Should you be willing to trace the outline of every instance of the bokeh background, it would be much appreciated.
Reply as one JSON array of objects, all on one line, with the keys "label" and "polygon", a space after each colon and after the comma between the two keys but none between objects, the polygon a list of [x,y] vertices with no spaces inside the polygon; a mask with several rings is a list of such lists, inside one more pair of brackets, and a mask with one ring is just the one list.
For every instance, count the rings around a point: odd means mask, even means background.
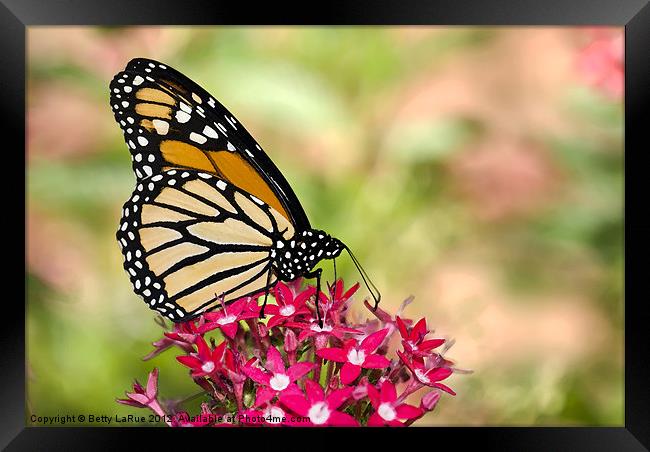
[{"label": "bokeh background", "polygon": [[[147,371],[159,366],[161,397],[188,396],[196,391],[171,351],[142,362],[161,332],[152,312],[132,292],[114,236],[122,204],[134,186],[129,156],[108,104],[108,81],[134,56],[155,58],[176,67],[210,91],[249,129],[291,182],[313,223],[349,243],[383,293],[384,308],[394,312],[411,293],[416,299],[405,311],[411,317],[426,316],[438,334],[457,339],[448,356],[474,374],[453,376],[449,381],[459,395],[444,398],[434,412],[415,425],[623,425],[622,237],[623,161],[623,30],[619,28],[490,28],[424,27],[302,28],[162,27],[110,28],[28,28],[27,273],[27,412],[41,416],[63,414],[140,414],[139,410],[114,403],[136,378],[145,382]],[[360,279],[350,261],[338,259],[339,270],[349,284]]]}]

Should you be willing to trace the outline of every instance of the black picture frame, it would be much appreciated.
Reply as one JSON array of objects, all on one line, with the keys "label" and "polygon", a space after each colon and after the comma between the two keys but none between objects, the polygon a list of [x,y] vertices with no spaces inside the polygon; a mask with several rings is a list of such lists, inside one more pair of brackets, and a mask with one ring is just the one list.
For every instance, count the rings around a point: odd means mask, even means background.
[{"label": "black picture frame", "polygon": [[[645,0],[549,0],[545,1],[527,0],[454,1],[378,0],[337,1],[299,7],[275,2],[255,4],[202,0],[171,1],[167,0],[0,0],[0,84],[2,120],[2,133],[15,138],[16,149],[25,144],[26,54],[26,27],[41,25],[117,25],[326,24],[350,25],[355,24],[393,25],[418,24],[447,25],[596,25],[625,26],[625,183],[625,424],[620,427],[542,427],[520,428],[496,427],[472,428],[428,428],[408,429],[407,447],[436,450],[448,444],[456,450],[475,445],[484,449],[533,451],[599,451],[646,450],[650,445],[650,367],[647,360],[649,316],[642,286],[646,269],[641,257],[649,250],[650,223],[643,219],[645,170],[649,146],[643,138],[643,118],[647,117],[650,86],[650,7]],[[9,294],[5,294],[4,319],[2,333],[2,407],[0,411],[0,445],[10,450],[112,448],[134,445],[133,441],[168,440],[171,429],[141,428],[54,428],[25,426],[25,335],[24,310]],[[382,440],[387,430],[351,434],[344,448],[369,450],[368,440]],[[220,429],[219,438],[232,435],[227,441],[242,438],[240,429]],[[12,193],[2,199],[5,204],[20,203],[20,198]],[[311,442],[322,441],[321,434],[310,430]],[[253,440],[249,447],[267,447],[265,441]],[[207,440],[203,437],[186,437],[196,439],[198,445]],[[265,435],[277,436],[278,429],[271,433],[266,428]],[[7,315],[7,309],[17,309],[16,315]],[[13,190],[5,181],[4,190]],[[6,155],[15,151],[4,149]]]}]

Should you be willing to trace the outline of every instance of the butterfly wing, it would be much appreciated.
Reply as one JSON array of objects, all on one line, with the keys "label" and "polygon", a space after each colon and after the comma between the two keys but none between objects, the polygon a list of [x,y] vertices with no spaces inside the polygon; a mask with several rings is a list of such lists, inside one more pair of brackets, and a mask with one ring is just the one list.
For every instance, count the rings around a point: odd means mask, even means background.
[{"label": "butterfly wing", "polygon": [[117,235],[124,258],[124,268],[128,272],[136,294],[140,295],[150,307],[176,322],[185,321],[215,307],[222,300],[227,303],[247,295],[257,294],[276,282],[275,276],[270,271],[273,240],[283,231],[286,239],[294,234],[293,225],[273,207],[215,175],[188,169],[170,169],[138,182],[131,198],[124,204],[121,222]]},{"label": "butterfly wing", "polygon": [[168,168],[187,168],[213,174],[249,193],[271,206],[300,230],[310,229],[310,225],[306,215],[295,194],[282,174],[248,132],[222,104],[194,82],[173,68],[153,60],[138,58],[130,61],[125,70],[117,74],[110,84],[110,100],[116,120],[122,129],[133,160],[133,169],[139,182]]}]

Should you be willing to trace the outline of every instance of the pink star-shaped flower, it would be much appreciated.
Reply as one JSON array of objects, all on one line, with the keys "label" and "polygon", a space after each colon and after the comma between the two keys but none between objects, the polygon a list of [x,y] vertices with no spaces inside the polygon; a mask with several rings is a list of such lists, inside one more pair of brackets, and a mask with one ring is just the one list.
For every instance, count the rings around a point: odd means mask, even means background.
[{"label": "pink star-shaped flower", "polygon": [[347,303],[353,295],[359,288],[359,284],[357,283],[348,290],[344,292],[344,286],[343,282],[340,278],[330,289],[330,295],[329,299],[322,291],[320,294],[320,302],[330,319],[337,325],[341,323],[341,318],[347,307]]},{"label": "pink star-shaped flower", "polygon": [[330,321],[325,320],[322,327],[320,327],[317,318],[311,318],[309,323],[299,322],[288,322],[283,326],[294,328],[301,330],[298,337],[298,341],[301,342],[310,337],[320,338],[322,343],[325,344],[330,337],[334,337],[340,340],[344,340],[345,334],[361,334],[359,330],[338,325],[333,325]]},{"label": "pink star-shaped flower", "polygon": [[331,391],[326,397],[322,388],[318,383],[312,380],[305,380],[305,387],[306,397],[301,393],[288,393],[280,395],[280,400],[282,404],[298,415],[308,417],[310,422],[301,425],[330,426],[358,426],[358,423],[352,416],[335,410],[348,400],[354,388],[348,387]]},{"label": "pink star-shaped flower", "polygon": [[385,425],[392,426],[403,426],[404,424],[397,419],[413,419],[422,416],[422,411],[420,408],[404,403],[398,401],[396,389],[394,384],[387,380],[382,383],[380,392],[372,385],[367,385],[368,395],[375,411],[368,420],[368,426],[381,426]]},{"label": "pink star-shaped flower", "polygon": [[359,345],[355,339],[348,340],[342,348],[323,348],[316,351],[317,355],[328,360],[344,363],[340,374],[342,383],[347,385],[353,382],[359,375],[362,368],[379,369],[384,369],[390,365],[390,361],[384,356],[373,353],[383,342],[388,332],[388,329],[382,329],[366,337]]},{"label": "pink star-shaped flower", "polygon": [[266,371],[264,371],[255,365],[255,359],[250,360],[242,369],[243,373],[259,385],[256,397],[255,406],[259,406],[269,401],[279,393],[287,392],[301,392],[294,382],[310,372],[315,364],[312,363],[302,362],[294,364],[287,369],[280,353],[276,348],[272,346],[268,348],[265,365]]},{"label": "pink star-shaped flower", "polygon": [[426,319],[424,318],[420,319],[410,330],[398,315],[396,318],[396,323],[402,339],[402,343],[406,352],[413,355],[420,357],[428,355],[430,351],[442,345],[445,341],[444,339],[436,339],[424,340],[425,336],[429,332],[426,326]]},{"label": "pink star-shaped flower", "polygon": [[146,388],[143,388],[141,384],[136,380],[134,381],[133,388],[133,392],[126,392],[127,399],[117,399],[116,401],[122,404],[140,408],[148,408],[160,416],[166,416],[166,414],[157,400],[158,378],[159,369],[155,368],[149,374]]},{"label": "pink star-shaped flower", "polygon": [[315,293],[316,289],[310,286],[295,296],[289,287],[282,282],[278,282],[274,289],[274,293],[277,305],[268,305],[265,309],[266,313],[272,315],[267,324],[268,328],[271,328],[287,321],[291,321],[296,315],[310,314],[310,310],[306,305],[306,301]]},{"label": "pink star-shaped flower", "polygon": [[204,316],[207,322],[198,329],[201,334],[219,328],[229,338],[234,338],[237,332],[240,320],[255,318],[259,315],[259,309],[255,310],[255,306],[257,306],[257,301],[250,298],[252,297],[246,297],[236,301],[230,305],[223,307],[220,311],[206,313]]},{"label": "pink star-shaped flower", "polygon": [[432,365],[433,359],[417,360],[410,361],[404,353],[397,351],[397,353],[400,358],[409,369],[418,382],[424,385],[440,389],[452,395],[457,395],[450,387],[438,382],[449,377],[454,372],[447,367],[443,367]]},{"label": "pink star-shaped flower", "polygon": [[226,342],[224,341],[213,350],[210,347],[201,336],[197,336],[195,343],[199,352],[188,355],[178,356],[175,358],[182,364],[191,368],[191,375],[195,378],[213,374],[222,368],[223,359],[226,349]]}]

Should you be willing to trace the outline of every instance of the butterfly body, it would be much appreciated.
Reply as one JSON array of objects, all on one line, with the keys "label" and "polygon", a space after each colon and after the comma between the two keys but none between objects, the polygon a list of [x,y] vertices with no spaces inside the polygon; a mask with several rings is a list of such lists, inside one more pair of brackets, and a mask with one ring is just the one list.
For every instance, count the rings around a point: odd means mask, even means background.
[{"label": "butterfly body", "polygon": [[322,260],[338,257],[346,245],[324,232],[312,227],[301,205],[286,179],[254,139],[224,106],[197,84],[173,68],[153,60],[139,58],[129,61],[125,70],[116,75],[110,85],[110,103],[131,155],[136,184],[132,195],[123,207],[120,223],[116,236],[124,258],[124,268],[129,275],[135,293],[142,297],[149,307],[176,322],[187,320],[244,296],[268,292],[278,280],[291,281],[301,276],[316,277],[319,288],[321,270],[314,267]]}]

